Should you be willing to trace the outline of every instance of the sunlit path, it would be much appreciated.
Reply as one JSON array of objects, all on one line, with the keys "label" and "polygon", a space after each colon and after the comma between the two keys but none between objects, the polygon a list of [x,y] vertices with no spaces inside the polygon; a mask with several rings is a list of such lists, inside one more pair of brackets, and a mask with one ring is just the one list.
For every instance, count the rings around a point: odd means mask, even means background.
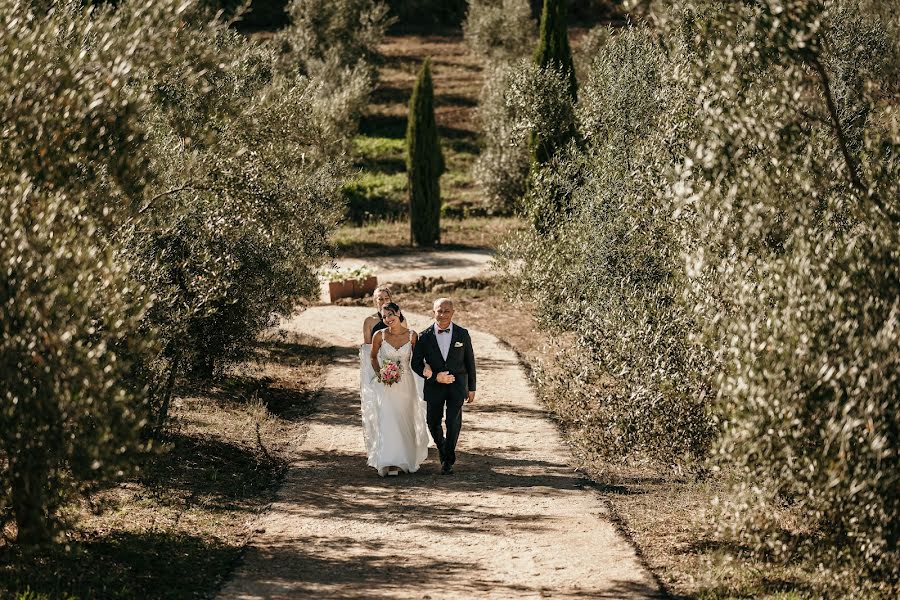
[{"label": "sunlit path", "polygon": [[[367,307],[312,307],[283,325],[285,329],[301,332],[332,342],[338,349],[334,366],[329,370],[317,413],[311,416],[309,432],[301,444],[276,501],[256,526],[257,532],[235,577],[223,588],[220,598],[511,598],[637,598],[658,596],[657,586],[608,517],[607,507],[591,485],[567,467],[567,452],[555,428],[540,408],[512,351],[487,334],[472,331],[479,367],[478,401],[466,409],[455,476],[440,476],[435,448],[419,473],[383,480],[366,464],[359,413],[357,338]],[[415,329],[423,328],[429,321],[420,315],[407,315]]]}]

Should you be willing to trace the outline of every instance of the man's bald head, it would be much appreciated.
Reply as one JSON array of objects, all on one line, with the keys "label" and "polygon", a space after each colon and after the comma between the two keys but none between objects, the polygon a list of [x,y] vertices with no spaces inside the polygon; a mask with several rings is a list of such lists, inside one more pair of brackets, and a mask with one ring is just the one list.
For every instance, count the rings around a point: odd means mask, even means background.
[{"label": "man's bald head", "polygon": [[437,310],[439,306],[445,304],[452,308],[453,308],[453,304],[452,300],[448,298],[443,297],[435,300],[433,304],[433,310]]},{"label": "man's bald head", "polygon": [[437,298],[433,304],[433,316],[439,327],[444,328],[448,327],[452,319],[454,310],[452,301],[448,298]]}]

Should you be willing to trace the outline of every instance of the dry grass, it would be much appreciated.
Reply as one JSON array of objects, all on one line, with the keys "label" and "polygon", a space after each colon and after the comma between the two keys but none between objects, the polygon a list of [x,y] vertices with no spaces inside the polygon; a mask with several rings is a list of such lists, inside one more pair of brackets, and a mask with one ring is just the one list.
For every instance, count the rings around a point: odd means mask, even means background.
[{"label": "dry grass", "polygon": [[0,561],[0,598],[29,589],[39,598],[171,598],[210,597],[233,568],[250,534],[253,519],[270,502],[280,480],[288,451],[299,444],[305,432],[303,417],[314,409],[314,396],[331,353],[311,338],[269,336],[259,341],[254,358],[231,369],[227,377],[212,384],[183,384],[174,403],[171,424],[137,475],[100,490],[70,514],[76,527],[56,546],[26,557],[7,547]]}]

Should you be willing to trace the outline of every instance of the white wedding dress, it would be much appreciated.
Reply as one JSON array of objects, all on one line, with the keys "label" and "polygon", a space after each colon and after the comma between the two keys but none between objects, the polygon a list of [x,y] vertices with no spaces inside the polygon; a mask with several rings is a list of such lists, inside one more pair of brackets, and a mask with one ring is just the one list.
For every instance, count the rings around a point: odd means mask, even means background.
[{"label": "white wedding dress", "polygon": [[393,348],[387,340],[382,340],[378,356],[379,365],[390,359],[399,363],[401,370],[400,381],[388,387],[376,379],[370,360],[371,345],[363,344],[360,351],[360,377],[362,418],[365,444],[368,456],[368,465],[376,468],[381,476],[385,475],[389,467],[394,466],[411,473],[417,471],[421,463],[426,459],[429,440],[425,417],[426,407],[422,399],[424,381],[411,370],[410,363],[413,345],[408,341],[399,348]]}]

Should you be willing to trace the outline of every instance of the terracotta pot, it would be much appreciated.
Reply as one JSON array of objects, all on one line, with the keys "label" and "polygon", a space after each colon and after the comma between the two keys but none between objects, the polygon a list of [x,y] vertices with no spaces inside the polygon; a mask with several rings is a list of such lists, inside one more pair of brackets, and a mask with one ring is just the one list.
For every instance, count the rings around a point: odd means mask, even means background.
[{"label": "terracotta pot", "polygon": [[377,276],[370,276],[365,279],[361,279],[353,280],[353,297],[363,297],[374,292],[377,286]]},{"label": "terracotta pot", "polygon": [[351,280],[342,280],[340,281],[331,281],[328,283],[329,297],[329,301],[332,303],[341,298],[352,297],[354,294],[354,282]]}]

